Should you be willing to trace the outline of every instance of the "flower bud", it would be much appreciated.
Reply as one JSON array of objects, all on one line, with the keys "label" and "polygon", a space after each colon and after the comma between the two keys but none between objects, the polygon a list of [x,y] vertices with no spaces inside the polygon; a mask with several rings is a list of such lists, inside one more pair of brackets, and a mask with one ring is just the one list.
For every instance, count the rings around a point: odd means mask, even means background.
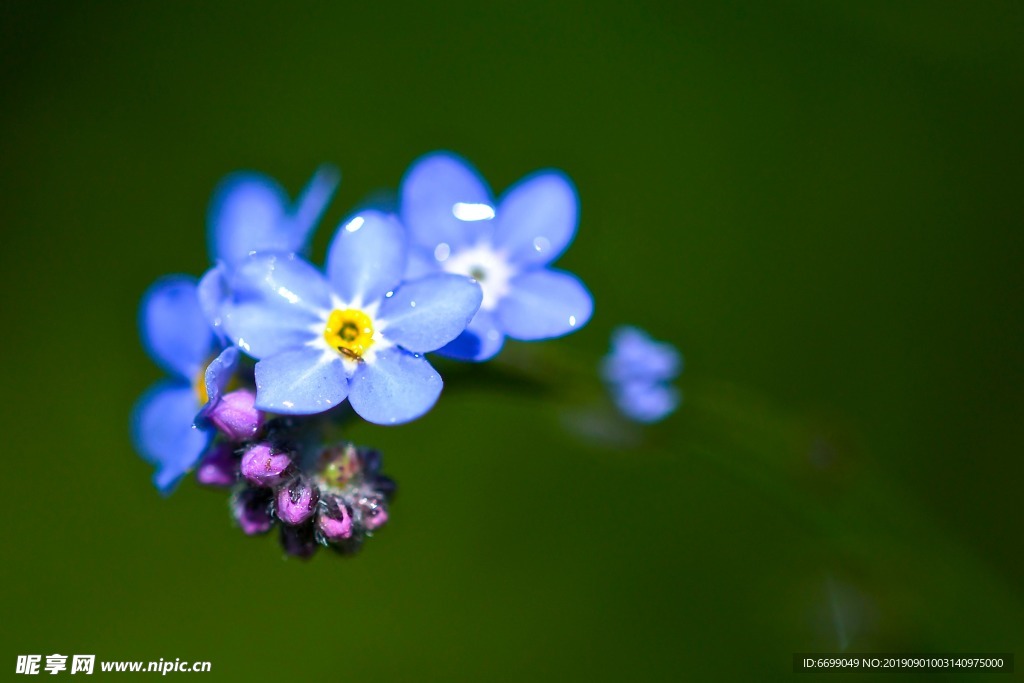
[{"label": "flower bud", "polygon": [[221,442],[208,452],[199,465],[196,472],[196,478],[199,483],[212,486],[232,486],[236,481],[238,469],[238,462],[234,455],[234,448],[232,444]]},{"label": "flower bud", "polygon": [[207,417],[226,437],[233,441],[244,441],[253,439],[262,427],[265,414],[254,407],[255,395],[247,389],[242,389],[223,395],[220,399],[210,410]]},{"label": "flower bud", "polygon": [[317,549],[317,544],[312,524],[298,526],[281,525],[280,542],[282,547],[288,555],[307,559],[314,555]]},{"label": "flower bud", "polygon": [[232,511],[236,520],[243,532],[249,535],[261,534],[269,531],[273,524],[273,519],[270,513],[270,505],[272,497],[268,491],[258,489],[248,488],[236,495],[232,501]]},{"label": "flower bud", "polygon": [[391,501],[397,492],[397,485],[395,481],[386,476],[378,475],[370,481],[370,486],[374,491],[383,496],[386,501]]},{"label": "flower bud", "polygon": [[359,507],[362,513],[362,521],[367,530],[372,532],[385,524],[388,519],[388,514],[384,499],[374,496],[361,498],[358,503]]},{"label": "flower bud", "polygon": [[353,522],[351,514],[347,507],[341,502],[336,500],[328,503],[327,508],[317,516],[317,527],[325,539],[330,542],[338,541],[350,538],[353,532]]},{"label": "flower bud", "polygon": [[291,481],[278,490],[276,500],[276,516],[288,525],[299,525],[311,518],[315,511],[319,500],[319,490],[307,479],[302,476]]},{"label": "flower bud", "polygon": [[366,476],[372,477],[378,474],[381,468],[382,462],[382,458],[380,452],[375,449],[361,448],[359,451],[359,457],[362,464],[362,468]]},{"label": "flower bud", "polygon": [[283,482],[289,475],[292,461],[288,454],[276,450],[268,443],[258,443],[247,448],[241,460],[240,470],[243,477],[255,486],[269,487]]}]

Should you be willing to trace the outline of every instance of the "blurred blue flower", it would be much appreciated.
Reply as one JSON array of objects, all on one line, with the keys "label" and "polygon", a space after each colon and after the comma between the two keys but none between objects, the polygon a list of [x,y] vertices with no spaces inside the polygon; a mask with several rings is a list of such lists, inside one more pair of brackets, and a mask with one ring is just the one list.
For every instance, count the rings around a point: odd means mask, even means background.
[{"label": "blurred blue flower", "polygon": [[417,418],[434,406],[442,387],[442,380],[422,354],[434,350],[458,337],[481,305],[481,288],[468,278],[443,272],[401,284],[407,261],[406,235],[394,217],[370,209],[350,218],[339,229],[329,249],[325,275],[296,255],[254,256],[235,269],[230,282],[232,297],[223,308],[224,329],[237,346],[256,359],[257,408],[283,414],[313,414],[335,407],[347,397],[354,411],[367,420],[378,424],[397,424]]},{"label": "blurred blue flower", "polygon": [[438,352],[457,359],[481,361],[493,357],[502,347],[505,336],[521,340],[538,340],[560,336],[583,327],[592,315],[592,297],[575,275],[547,267],[566,250],[575,235],[578,213],[577,195],[569,178],[557,171],[538,171],[515,184],[496,203],[484,180],[464,159],[450,153],[438,152],[426,155],[414,163],[405,176],[400,191],[400,216],[410,235],[409,279],[440,271],[468,276],[478,281],[483,291],[482,305],[465,332]]},{"label": "blurred blue flower", "polygon": [[252,253],[294,253],[303,249],[334,192],[340,178],[335,168],[327,166],[318,169],[293,205],[282,187],[268,176],[253,172],[237,172],[226,177],[214,191],[208,211],[208,233],[210,256],[215,265],[197,285],[189,277],[173,276],[157,282],[143,298],[140,324],[143,341],[152,358],[172,376],[149,389],[137,404],[132,417],[132,434],[137,450],[158,468],[154,480],[161,492],[169,492],[179,479],[195,465],[212,438],[212,427],[202,418],[216,403],[235,372],[239,351],[225,345],[217,332],[228,273]]},{"label": "blurred blue flower", "polygon": [[669,343],[655,341],[645,332],[635,327],[621,326],[614,331],[611,340],[611,352],[602,360],[601,373],[618,408],[628,417],[639,422],[650,423],[662,420],[676,409],[680,400],[679,391],[668,383],[677,377],[682,368],[682,359],[677,349]]},{"label": "blurred blue flower", "polygon": [[238,358],[238,350],[232,347],[223,349],[201,311],[194,280],[183,276],[172,276],[156,282],[143,297],[140,313],[140,331],[147,353],[171,376],[151,387],[137,402],[132,417],[132,433],[135,447],[144,458],[157,467],[153,482],[161,492],[168,493],[181,477],[195,465],[211,440],[212,434],[208,427],[194,427],[197,415],[203,408],[214,404],[232,377]]},{"label": "blurred blue flower", "polygon": [[334,194],[340,179],[337,169],[325,164],[318,169],[293,204],[284,189],[271,177],[257,172],[241,171],[226,176],[215,189],[208,208],[207,221],[208,245],[212,266],[199,283],[199,294],[201,305],[212,326],[218,330],[221,323],[220,306],[228,296],[227,279],[229,272],[254,254],[304,254],[314,230]]}]

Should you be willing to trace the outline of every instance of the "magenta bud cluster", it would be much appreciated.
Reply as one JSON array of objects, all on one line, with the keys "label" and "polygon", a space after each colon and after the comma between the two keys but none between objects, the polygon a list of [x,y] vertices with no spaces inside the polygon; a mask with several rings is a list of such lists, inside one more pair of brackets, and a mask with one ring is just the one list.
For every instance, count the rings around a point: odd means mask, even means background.
[{"label": "magenta bud cluster", "polygon": [[381,459],[379,452],[350,444],[324,445],[317,437],[315,422],[292,417],[268,420],[264,413],[254,408],[252,390],[242,389],[222,396],[206,417],[217,428],[218,436],[196,468],[197,481],[205,485],[232,488],[231,512],[239,528],[247,535],[262,535],[279,526],[280,543],[287,555],[308,559],[322,546],[344,554],[352,553],[388,521],[388,504],[395,491],[394,482],[380,473]]}]

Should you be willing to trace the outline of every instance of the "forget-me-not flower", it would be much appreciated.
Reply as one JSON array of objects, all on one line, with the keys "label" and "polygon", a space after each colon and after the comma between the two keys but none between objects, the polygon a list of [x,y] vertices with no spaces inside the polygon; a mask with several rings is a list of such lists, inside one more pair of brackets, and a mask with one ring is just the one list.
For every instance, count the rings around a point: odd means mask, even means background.
[{"label": "forget-me-not flower", "polygon": [[293,253],[303,249],[338,184],[338,172],[331,166],[320,167],[293,205],[281,185],[266,175],[253,172],[237,172],[226,177],[215,190],[208,209],[208,236],[211,258],[215,265],[198,284],[183,275],[160,280],[144,296],[139,320],[143,342],[153,359],[171,374],[171,378],[155,385],[137,402],[132,421],[133,439],[138,451],[158,468],[154,480],[159,490],[168,493],[183,475],[193,468],[212,439],[213,430],[207,419],[236,370],[238,350],[225,344],[216,331],[227,272],[253,253]]},{"label": "forget-me-not flower", "polygon": [[202,279],[199,286],[200,301],[207,316],[215,329],[220,327],[220,306],[227,297],[227,279],[231,271],[254,254],[304,254],[314,230],[336,190],[341,176],[333,166],[325,165],[318,169],[293,203],[287,192],[272,178],[259,172],[243,171],[228,175],[214,191],[207,213],[207,231],[209,252],[213,266]]},{"label": "forget-me-not flower", "polygon": [[655,341],[644,331],[632,326],[621,326],[613,332],[610,352],[602,362],[601,373],[618,408],[628,417],[639,422],[650,423],[662,420],[677,408],[680,398],[679,391],[668,383],[680,374],[682,367],[682,359],[677,349],[669,343]]},{"label": "forget-me-not flower", "polygon": [[224,329],[237,346],[256,359],[257,408],[283,414],[314,414],[330,409],[347,398],[355,412],[372,423],[393,424],[409,421],[427,412],[438,399],[443,380],[422,354],[435,350],[459,336],[480,306],[482,294],[478,284],[460,275],[439,273],[402,284],[407,262],[406,237],[401,225],[391,216],[370,209],[347,220],[338,230],[327,255],[326,276],[299,256],[254,256],[236,269],[231,278],[232,300],[223,307]]},{"label": "forget-me-not flower", "polygon": [[140,313],[141,338],[149,354],[170,376],[149,389],[136,404],[132,420],[134,444],[142,456],[157,467],[153,482],[161,492],[168,493],[183,475],[193,468],[212,439],[212,430],[206,425],[194,426],[198,413],[206,406],[214,405],[233,374],[239,353],[234,347],[223,348],[204,316],[199,304],[195,282],[184,276],[172,276],[156,282],[144,296]]},{"label": "forget-me-not flower", "polygon": [[565,174],[555,171],[540,171],[520,180],[496,202],[482,177],[462,158],[446,152],[435,152],[417,160],[408,171],[401,185],[401,218],[411,237],[409,278],[432,272],[446,272],[468,276],[479,282],[483,292],[482,306],[462,335],[438,351],[443,355],[464,360],[487,360],[499,352],[506,336],[521,340],[536,340],[557,337],[580,328],[590,319],[593,305],[591,295],[574,275],[548,266],[566,250],[576,233],[578,208],[576,191]]}]

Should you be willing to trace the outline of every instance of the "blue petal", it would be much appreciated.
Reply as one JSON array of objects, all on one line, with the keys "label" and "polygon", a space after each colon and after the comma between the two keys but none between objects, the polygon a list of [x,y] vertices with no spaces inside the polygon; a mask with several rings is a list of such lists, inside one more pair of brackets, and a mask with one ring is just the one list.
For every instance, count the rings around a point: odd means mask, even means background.
[{"label": "blue petal", "polygon": [[168,372],[191,381],[202,368],[203,364],[213,352],[215,340],[214,335],[201,309],[194,280],[183,276],[172,276],[156,282],[144,295],[141,307],[140,325],[143,342],[151,357]]},{"label": "blue petal", "polygon": [[613,397],[617,405],[625,415],[637,421],[645,423],[652,423],[662,420],[676,409],[680,401],[680,394],[675,388],[661,384],[654,384],[643,382],[628,382],[613,389]]},{"label": "blue petal", "polygon": [[435,257],[434,254],[421,247],[410,245],[408,252],[408,256],[407,265],[404,276],[405,281],[415,280],[440,271],[439,263]]},{"label": "blue petal", "polygon": [[192,427],[199,406],[193,388],[189,383],[175,380],[166,380],[155,385],[141,397],[134,409],[132,419],[132,431],[135,447],[143,457],[157,467],[153,482],[162,493],[168,493],[182,476],[195,466],[212,438],[212,432]]},{"label": "blue petal", "polygon": [[505,334],[494,311],[479,310],[476,314],[465,331],[454,340],[437,351],[439,355],[459,360],[470,361],[484,361],[496,356],[503,346]]},{"label": "blue petal", "polygon": [[563,271],[542,269],[525,272],[513,278],[510,284],[510,291],[500,302],[498,308],[499,318],[507,335],[515,339],[534,340],[557,337],[579,329],[589,321],[593,307],[591,295],[576,277]]},{"label": "blue petal", "polygon": [[204,381],[208,399],[204,410],[213,406],[219,401],[221,395],[232,379],[237,368],[240,355],[236,347],[227,347],[206,368]]},{"label": "blue petal", "polygon": [[207,220],[211,262],[222,260],[233,267],[254,251],[290,252],[295,250],[293,243],[295,236],[284,230],[289,200],[287,193],[275,180],[263,174],[252,172],[237,172],[226,177],[216,188],[209,206]]},{"label": "blue petal", "polygon": [[229,339],[252,357],[261,358],[303,345],[317,335],[315,328],[318,321],[325,321],[330,308],[330,297],[327,284],[320,272],[301,258],[294,256],[253,257],[234,272],[231,281],[235,301],[222,307],[223,327]]},{"label": "blue petal", "polygon": [[308,243],[314,229],[323,215],[335,192],[340,181],[340,172],[332,165],[324,165],[317,169],[313,176],[296,201],[290,212],[289,223],[287,230],[293,245],[290,251],[300,253]]},{"label": "blue petal", "polygon": [[215,333],[222,334],[222,308],[229,301],[230,292],[227,267],[223,262],[219,262],[202,276],[197,286],[197,295],[201,309],[207,321]]},{"label": "blue petal", "polygon": [[361,363],[352,379],[349,394],[349,400],[354,411],[369,422],[386,425],[392,425],[407,422],[423,415],[435,404],[443,386],[441,378],[425,358],[410,353],[396,347],[392,347],[377,354],[373,362]]},{"label": "blue petal", "polygon": [[327,261],[327,276],[336,294],[347,304],[362,305],[379,300],[388,292],[397,288],[401,281],[406,265],[406,237],[403,228],[394,217],[374,210],[368,210],[348,218],[339,228],[329,249]]},{"label": "blue petal", "polygon": [[500,201],[495,220],[494,243],[496,247],[506,249],[512,262],[540,265],[545,265],[556,259],[570,244],[575,234],[578,218],[578,201],[576,191],[568,177],[559,172],[545,171],[531,175],[509,189]]},{"label": "blue petal", "polygon": [[242,350],[250,356],[257,359],[265,358],[292,349],[302,347],[315,338],[314,328],[321,319],[311,315],[306,311],[299,309],[293,311],[288,315],[281,314],[276,308],[260,303],[249,302],[227,306],[225,310],[225,329],[231,340]]},{"label": "blue petal", "polygon": [[307,347],[278,354],[262,360],[255,365],[255,378],[257,389],[256,408],[282,414],[303,415],[323,412],[341,403],[347,395],[349,380],[340,356],[328,353],[321,349]]},{"label": "blue petal", "polygon": [[464,276],[440,272],[403,285],[391,297],[384,299],[377,317],[387,325],[382,326],[384,337],[414,353],[423,353],[435,350],[453,340],[463,331],[478,309],[482,300],[482,290],[476,282]]},{"label": "blue petal", "polygon": [[329,310],[331,303],[330,288],[323,274],[307,261],[297,255],[268,255],[250,257],[231,273],[230,288],[235,302],[252,300],[265,301],[270,305],[289,309],[320,310]]},{"label": "blue petal", "polygon": [[413,164],[402,181],[401,192],[401,217],[413,243],[426,248],[432,253],[437,245],[444,243],[453,249],[472,244],[491,235],[494,203],[486,183],[474,168],[462,158],[447,152],[435,152],[422,157]]}]

